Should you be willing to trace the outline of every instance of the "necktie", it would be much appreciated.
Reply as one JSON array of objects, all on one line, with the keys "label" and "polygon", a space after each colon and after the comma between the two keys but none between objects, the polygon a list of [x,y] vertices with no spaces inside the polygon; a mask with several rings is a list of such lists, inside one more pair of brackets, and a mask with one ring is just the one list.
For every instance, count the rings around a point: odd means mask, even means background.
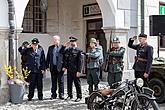
[{"label": "necktie", "polygon": [[53,61],[54,65],[57,65],[57,58],[58,54],[57,56],[58,47],[56,45],[54,48],[53,57]]}]

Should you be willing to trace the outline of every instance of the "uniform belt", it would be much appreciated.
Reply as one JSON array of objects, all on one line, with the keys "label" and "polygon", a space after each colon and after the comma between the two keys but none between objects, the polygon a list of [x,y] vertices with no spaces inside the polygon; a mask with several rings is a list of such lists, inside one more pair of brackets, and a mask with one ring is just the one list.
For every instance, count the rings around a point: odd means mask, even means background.
[{"label": "uniform belt", "polygon": [[147,59],[142,58],[138,57],[136,57],[134,58],[138,61],[147,62]]}]

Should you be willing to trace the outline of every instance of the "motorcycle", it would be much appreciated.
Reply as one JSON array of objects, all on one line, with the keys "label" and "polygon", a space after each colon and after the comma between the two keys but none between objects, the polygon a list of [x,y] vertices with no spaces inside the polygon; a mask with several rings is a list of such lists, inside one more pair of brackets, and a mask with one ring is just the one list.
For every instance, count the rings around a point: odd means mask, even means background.
[{"label": "motorcycle", "polygon": [[[116,88],[114,89],[112,94],[108,96],[104,96],[101,92],[102,91],[96,91],[91,94],[90,95],[88,99],[87,104],[88,109],[93,110],[159,110],[158,104],[156,103],[155,98],[153,95],[154,93],[154,91],[147,87],[143,87],[144,83],[142,79],[140,78],[134,80],[128,81],[128,79],[124,80],[126,81],[115,83],[114,85]],[[117,87],[116,86],[117,84]]]}]

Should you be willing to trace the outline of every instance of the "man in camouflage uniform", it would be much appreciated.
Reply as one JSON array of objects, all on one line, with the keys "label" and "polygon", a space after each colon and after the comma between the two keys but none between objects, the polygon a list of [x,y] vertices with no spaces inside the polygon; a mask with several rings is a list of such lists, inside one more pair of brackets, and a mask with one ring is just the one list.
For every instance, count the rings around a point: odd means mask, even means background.
[{"label": "man in camouflage uniform", "polygon": [[99,50],[99,48],[97,48],[97,43],[95,38],[91,38],[90,44],[90,48],[89,53],[86,53],[87,57],[87,82],[89,85],[89,94],[91,94],[93,92],[93,84],[95,88],[94,89],[96,90],[98,89],[99,79],[99,69],[100,67],[99,62],[99,58],[101,54]]},{"label": "man in camouflage uniform", "polygon": [[106,62],[108,64],[106,64],[108,67],[108,78],[107,78],[109,86],[112,86],[112,84],[118,82],[122,80],[123,63],[123,59],[125,51],[125,48],[124,47],[120,47],[119,43],[120,44],[119,38],[115,37],[114,37],[112,41],[112,48],[111,46],[110,51],[109,49],[107,53]]}]

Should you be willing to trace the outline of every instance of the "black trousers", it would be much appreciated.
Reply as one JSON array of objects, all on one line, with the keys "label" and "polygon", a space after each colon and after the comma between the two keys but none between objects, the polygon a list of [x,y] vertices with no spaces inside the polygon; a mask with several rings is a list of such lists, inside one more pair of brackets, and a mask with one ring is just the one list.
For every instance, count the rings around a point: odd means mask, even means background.
[{"label": "black trousers", "polygon": [[145,71],[135,71],[135,78],[142,78],[144,82],[144,86],[146,87],[150,86],[148,84],[148,78],[144,78],[144,75]]},{"label": "black trousers", "polygon": [[76,76],[76,73],[74,72],[68,71],[67,74],[67,90],[68,96],[73,97],[72,92],[72,86],[74,81],[75,89],[76,87],[77,98],[82,98],[82,94],[81,85],[80,78]]},{"label": "black trousers", "polygon": [[59,97],[64,96],[64,72],[62,71],[58,72],[57,70],[57,66],[54,66],[53,69],[53,71],[51,71],[51,76],[52,88],[51,89],[52,97],[57,97],[57,92],[56,94],[57,88],[57,82],[58,84],[58,89]]},{"label": "black trousers", "polygon": [[29,83],[30,83],[29,87],[29,91],[28,98],[31,99],[33,98],[34,94],[35,87],[37,87],[38,94],[38,98],[43,98],[43,79],[42,81],[43,77],[43,74],[41,73],[37,73],[31,72],[29,78]]}]

